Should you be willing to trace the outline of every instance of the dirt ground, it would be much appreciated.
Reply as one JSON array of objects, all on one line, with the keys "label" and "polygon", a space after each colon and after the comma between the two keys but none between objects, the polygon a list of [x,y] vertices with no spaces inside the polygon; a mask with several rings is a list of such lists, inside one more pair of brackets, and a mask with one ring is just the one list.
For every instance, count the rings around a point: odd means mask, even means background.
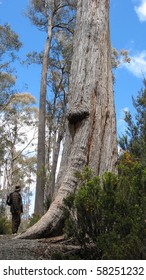
[{"label": "dirt ground", "polygon": [[0,235],[0,260],[46,260],[55,259],[63,254],[64,258],[64,259],[70,254],[79,250],[80,250],[80,247],[71,245],[70,242],[65,240],[63,236],[56,237],[52,238],[37,239],[33,240],[23,239],[17,239],[12,235]]}]

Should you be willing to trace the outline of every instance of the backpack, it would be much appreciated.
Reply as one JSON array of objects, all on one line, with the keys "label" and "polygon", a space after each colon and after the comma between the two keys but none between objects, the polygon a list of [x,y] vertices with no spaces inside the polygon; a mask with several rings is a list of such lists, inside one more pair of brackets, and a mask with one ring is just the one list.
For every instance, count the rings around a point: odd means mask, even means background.
[{"label": "backpack", "polygon": [[14,193],[10,193],[7,195],[6,204],[9,206],[13,205],[12,204],[12,194]]}]

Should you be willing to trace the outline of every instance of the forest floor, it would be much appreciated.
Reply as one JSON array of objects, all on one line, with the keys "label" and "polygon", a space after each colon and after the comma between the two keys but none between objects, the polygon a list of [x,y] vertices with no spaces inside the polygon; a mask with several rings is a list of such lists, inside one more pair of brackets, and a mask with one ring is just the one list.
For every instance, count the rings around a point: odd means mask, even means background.
[{"label": "forest floor", "polygon": [[34,239],[35,240],[23,239],[18,239],[13,235],[0,235],[0,260],[41,260],[62,259],[66,259],[71,258],[68,256],[75,254],[79,251],[81,250],[80,246],[74,245],[71,244],[70,240],[65,240],[64,236],[60,236],[52,238]]}]

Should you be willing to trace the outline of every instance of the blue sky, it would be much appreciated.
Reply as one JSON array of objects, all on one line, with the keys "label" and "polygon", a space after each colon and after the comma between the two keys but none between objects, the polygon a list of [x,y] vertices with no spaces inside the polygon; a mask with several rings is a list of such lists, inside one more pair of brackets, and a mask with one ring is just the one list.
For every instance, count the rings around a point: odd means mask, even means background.
[{"label": "blue sky", "polygon": [[[115,91],[115,100],[117,120],[117,126],[118,134],[124,131],[125,126],[122,118],[123,114],[122,113],[123,109],[128,109],[133,112],[133,109],[131,97],[136,95],[142,86],[142,82],[144,75],[146,78],[146,4],[146,0],[111,0],[110,5],[110,25],[112,46],[118,49],[125,49],[129,51],[129,55],[131,59],[131,64],[123,64],[116,71],[116,80],[114,89]],[[19,53],[21,58],[25,60],[25,54],[33,50],[38,51],[43,49],[45,41],[45,34],[37,30],[23,14],[30,0],[0,0],[0,24],[9,23],[14,31],[20,36],[23,46]],[[22,66],[17,62],[16,66],[17,70],[17,85],[18,91],[22,92],[27,90],[39,100],[40,66],[30,66],[29,68]]]},{"label": "blue sky", "polygon": [[146,77],[146,13],[146,0],[111,0],[110,21],[111,39],[113,47],[120,49],[125,49],[129,51],[129,55],[131,59],[131,64],[123,64],[116,72],[115,95],[115,99],[117,119],[117,125],[118,133],[123,132],[125,126],[122,120],[122,113],[123,109],[128,109],[134,113],[132,103],[131,96],[136,96],[139,90],[141,89],[143,77]]}]

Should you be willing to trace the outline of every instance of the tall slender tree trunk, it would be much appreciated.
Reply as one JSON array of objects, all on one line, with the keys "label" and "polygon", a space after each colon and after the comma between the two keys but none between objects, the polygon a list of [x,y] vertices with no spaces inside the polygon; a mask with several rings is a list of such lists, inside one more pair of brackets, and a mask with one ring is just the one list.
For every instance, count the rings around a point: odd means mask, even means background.
[{"label": "tall slender tree trunk", "polygon": [[63,138],[64,131],[63,127],[59,127],[56,137],[53,149],[53,157],[51,171],[51,176],[49,184],[49,186],[51,193],[51,200],[53,199],[55,190],[55,182],[57,166],[59,155],[60,148],[61,142]]},{"label": "tall slender tree trunk", "polygon": [[47,82],[48,62],[52,36],[53,20],[53,16],[51,16],[48,25],[48,32],[44,51],[42,67],[41,85],[40,90],[40,96],[39,115],[38,136],[38,142],[37,163],[37,178],[36,187],[35,204],[35,208],[34,212],[40,216],[44,215],[44,199],[45,183],[46,179],[45,168],[45,134],[46,114],[46,102]]},{"label": "tall slender tree trunk", "polygon": [[69,93],[69,106],[67,118],[67,125],[66,137],[60,173],[58,177],[58,192],[47,213],[41,218],[39,222],[22,234],[21,238],[36,238],[48,236],[55,234],[61,223],[63,216],[62,206],[63,204],[63,199],[76,190],[78,182],[75,175],[76,171],[81,171],[85,165],[89,164],[96,174],[101,174],[105,171],[116,171],[117,152],[115,113],[112,83],[111,60],[111,51],[109,31],[109,0],[78,0],[76,26],[74,41],[73,57],[71,71]]}]

